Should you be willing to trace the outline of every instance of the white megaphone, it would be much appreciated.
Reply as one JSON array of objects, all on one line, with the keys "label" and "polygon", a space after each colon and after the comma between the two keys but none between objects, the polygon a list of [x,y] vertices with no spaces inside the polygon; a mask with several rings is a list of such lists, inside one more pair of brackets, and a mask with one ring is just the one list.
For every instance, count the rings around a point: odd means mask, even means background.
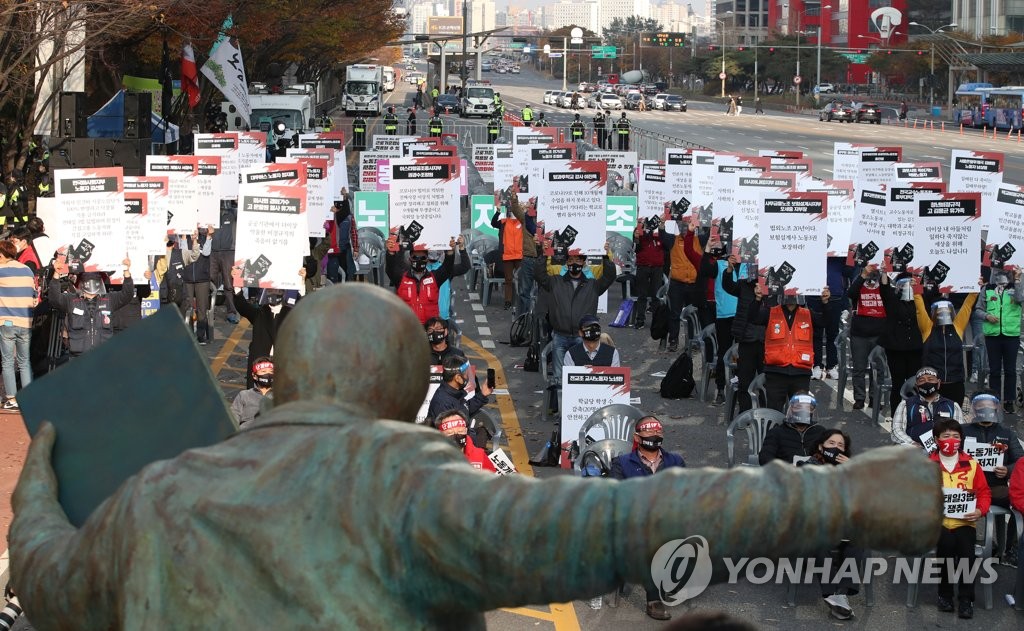
[{"label": "white megaphone", "polygon": [[894,28],[902,23],[903,15],[898,9],[891,7],[881,7],[872,12],[870,16],[878,31],[882,40],[888,40],[894,30]]}]

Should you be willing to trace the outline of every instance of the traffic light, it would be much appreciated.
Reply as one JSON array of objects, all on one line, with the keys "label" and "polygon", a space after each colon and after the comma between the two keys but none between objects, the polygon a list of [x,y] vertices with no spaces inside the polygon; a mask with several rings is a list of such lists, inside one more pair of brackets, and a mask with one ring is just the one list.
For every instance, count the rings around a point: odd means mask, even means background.
[{"label": "traffic light", "polygon": [[709,51],[715,51],[716,47],[713,45],[709,45],[708,48]]},{"label": "traffic light", "polygon": [[736,48],[738,52],[743,52],[745,49],[746,48],[742,46],[740,46]]},{"label": "traffic light", "polygon": [[864,54],[865,52],[865,50],[863,49],[858,49],[857,52],[859,54]]},{"label": "traffic light", "polygon": [[892,55],[892,51],[891,50],[887,50],[886,53],[888,55]]},{"label": "traffic light", "polygon": [[775,47],[769,47],[768,51],[769,55],[774,55],[775,53]]},{"label": "traffic light", "polygon": [[924,55],[924,51],[922,50],[918,50],[917,53],[918,56],[920,56]]}]

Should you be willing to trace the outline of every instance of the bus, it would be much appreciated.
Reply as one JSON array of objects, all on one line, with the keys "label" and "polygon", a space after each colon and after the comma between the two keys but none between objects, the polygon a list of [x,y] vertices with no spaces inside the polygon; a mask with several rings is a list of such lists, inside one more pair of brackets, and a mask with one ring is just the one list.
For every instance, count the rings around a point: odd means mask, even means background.
[{"label": "bus", "polygon": [[1010,86],[997,88],[988,91],[987,104],[984,114],[985,125],[989,128],[1012,130],[1022,128],[1022,113],[1024,113],[1024,86]]},{"label": "bus", "polygon": [[966,126],[981,127],[985,120],[984,116],[987,105],[987,94],[995,87],[990,83],[966,83],[960,85],[955,93],[953,112],[953,119],[955,123],[959,123]]}]

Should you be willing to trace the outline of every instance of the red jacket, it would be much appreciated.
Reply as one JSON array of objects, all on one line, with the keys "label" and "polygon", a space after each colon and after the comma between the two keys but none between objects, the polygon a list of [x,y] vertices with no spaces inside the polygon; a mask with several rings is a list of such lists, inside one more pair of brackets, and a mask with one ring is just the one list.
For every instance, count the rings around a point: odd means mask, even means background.
[{"label": "red jacket", "polygon": [[471,440],[467,440],[466,444],[464,448],[464,453],[469,463],[475,468],[491,472],[496,474],[497,470],[489,458],[486,451],[476,446]]},{"label": "red jacket", "polygon": [[635,239],[636,259],[637,266],[662,268],[664,265],[664,248],[657,232],[649,234],[645,232],[639,238]]},{"label": "red jacket", "polygon": [[1015,466],[1009,482],[1009,497],[1011,506],[1019,511],[1024,512],[1024,466]]},{"label": "red jacket", "polygon": [[[943,488],[958,488],[973,492],[976,500],[976,509],[980,511],[983,516],[987,514],[991,505],[991,491],[983,472],[975,459],[963,452],[959,452],[957,463],[952,472],[947,471],[941,464],[939,453],[935,452],[930,455],[931,460],[939,464],[941,475],[941,483]],[[963,526],[975,526],[976,522],[955,518],[943,517],[943,528],[952,529]]]},{"label": "red jacket", "polygon": [[399,298],[408,304],[418,318],[421,324],[425,324],[428,319],[439,316],[439,286],[433,272],[427,272],[420,281],[407,272],[402,275],[397,290],[397,294]]},{"label": "red jacket", "polygon": [[792,329],[788,325],[781,306],[773,306],[770,311],[769,320],[765,333],[765,364],[769,366],[790,366],[802,369],[811,370],[813,363],[813,325],[810,311],[805,307],[798,307],[794,315]]}]

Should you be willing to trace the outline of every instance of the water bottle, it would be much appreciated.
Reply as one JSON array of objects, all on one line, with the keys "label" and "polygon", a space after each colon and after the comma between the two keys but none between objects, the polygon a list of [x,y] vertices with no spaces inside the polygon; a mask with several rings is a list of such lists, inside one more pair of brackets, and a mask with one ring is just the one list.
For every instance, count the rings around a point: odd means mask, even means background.
[{"label": "water bottle", "polygon": [[601,596],[590,599],[590,608],[596,610],[601,610],[603,603],[603,597]]}]

